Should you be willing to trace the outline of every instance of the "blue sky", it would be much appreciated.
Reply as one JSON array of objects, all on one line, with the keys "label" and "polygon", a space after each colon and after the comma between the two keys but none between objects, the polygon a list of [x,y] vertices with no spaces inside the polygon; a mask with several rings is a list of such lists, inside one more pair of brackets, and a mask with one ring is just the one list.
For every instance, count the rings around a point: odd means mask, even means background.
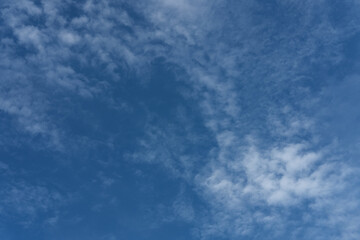
[{"label": "blue sky", "polygon": [[360,240],[360,107],[360,4],[357,0],[333,1],[251,0],[247,1],[185,0],[112,1],[108,0],[1,0],[0,8],[0,240],[190,240],[277,239]]}]

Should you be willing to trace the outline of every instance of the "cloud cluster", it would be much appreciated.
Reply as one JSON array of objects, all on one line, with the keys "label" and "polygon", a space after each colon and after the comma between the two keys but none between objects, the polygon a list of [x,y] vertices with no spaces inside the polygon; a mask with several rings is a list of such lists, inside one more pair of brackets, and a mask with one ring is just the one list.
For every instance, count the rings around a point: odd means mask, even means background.
[{"label": "cloud cluster", "polygon": [[[109,84],[119,81],[128,69],[134,69],[144,62],[139,55],[133,52],[131,44],[136,37],[126,30],[133,22],[124,9],[115,8],[106,1],[99,2],[87,1],[83,3],[75,3],[59,1],[42,1],[38,2],[27,0],[22,1],[7,1],[1,5],[1,32],[3,36],[0,44],[1,52],[1,59],[0,63],[2,79],[0,86],[1,95],[0,106],[2,112],[6,113],[27,133],[44,137],[53,148],[62,149],[66,137],[60,122],[52,114],[54,105],[61,106],[69,97],[87,99],[95,98],[101,101],[112,101],[107,88]],[[59,114],[66,110],[57,109]],[[79,13],[73,13],[70,9],[73,9]],[[105,10],[98,13],[98,9]]]}]

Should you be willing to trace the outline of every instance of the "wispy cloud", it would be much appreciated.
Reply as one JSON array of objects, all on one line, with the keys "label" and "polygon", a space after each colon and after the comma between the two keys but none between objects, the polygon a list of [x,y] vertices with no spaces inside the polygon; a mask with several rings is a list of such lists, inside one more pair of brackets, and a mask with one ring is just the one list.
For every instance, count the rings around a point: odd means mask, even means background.
[{"label": "wispy cloud", "polygon": [[[354,187],[349,179],[359,171],[346,160],[348,155],[342,155],[343,145],[337,143],[338,132],[328,138],[318,123],[325,121],[330,111],[323,100],[331,98],[336,109],[356,103],[356,91],[352,92],[351,99],[343,99],[343,92],[358,88],[356,73],[338,85],[317,76],[319,71],[326,71],[345,62],[341,44],[359,31],[357,19],[345,25],[337,25],[332,18],[330,3],[309,1],[276,1],[272,3],[228,1],[157,0],[129,3],[134,11],[130,11],[123,2],[99,1],[37,1],[23,0],[1,3],[1,34],[7,35],[1,39],[0,66],[0,110],[24,132],[33,136],[42,136],[46,145],[52,149],[67,149],[65,145],[76,141],[66,130],[63,123],[67,109],[81,101],[99,101],[121,105],[111,90],[133,78],[125,79],[127,75],[136,76],[141,84],[146,85],[152,62],[159,59],[181,70],[174,77],[191,87],[181,92],[181,99],[197,107],[172,112],[176,116],[157,121],[157,114],[146,108],[143,138],[139,140],[135,153],[127,154],[128,158],[140,162],[155,163],[167,170],[170,174],[192,186],[207,206],[207,211],[197,212],[186,199],[180,197],[170,204],[173,211],[169,221],[178,218],[194,224],[194,234],[201,239],[218,237],[237,238],[253,234],[262,239],[287,236],[291,239],[325,239],[332,235],[339,239],[355,239],[360,236],[357,216],[359,212],[358,193],[350,193]],[[2,205],[16,213],[32,216],[38,211],[47,211],[58,198],[57,194],[43,187],[17,183],[4,187]],[[349,0],[349,15],[356,16],[359,6]],[[104,186],[112,186],[113,179],[98,175]],[[331,126],[339,126],[340,120],[334,116]],[[55,217],[48,220],[49,225],[58,221]],[[339,117],[347,115],[342,111],[337,109]],[[192,117],[196,117],[199,124],[195,126]],[[332,84],[336,87],[322,87]],[[318,110],[324,107],[326,113]]]},{"label": "wispy cloud", "polygon": [[[320,229],[313,227],[304,227],[300,229],[286,230],[291,215],[284,212],[306,211],[303,216],[298,216],[296,221],[304,221],[313,226],[331,219],[327,211],[323,211],[320,215],[312,214],[310,209],[313,202],[321,203],[329,202],[340,207],[339,194],[352,187],[346,179],[354,174],[349,165],[344,164],[336,149],[320,145],[319,140],[322,136],[314,130],[317,119],[312,118],[307,112],[311,94],[311,87],[306,82],[310,68],[308,61],[320,66],[326,62],[331,65],[339,64],[344,57],[341,53],[340,42],[354,31],[354,25],[344,29],[335,28],[328,19],[328,12],[315,10],[327,8],[319,3],[306,2],[299,4],[284,1],[277,7],[290,9],[301,21],[294,21],[297,25],[288,24],[281,29],[282,23],[264,13],[269,19],[262,19],[258,16],[249,14],[257,8],[267,11],[266,6],[255,4],[241,5],[239,14],[232,13],[237,22],[230,22],[221,9],[217,11],[211,8],[212,3],[197,2],[197,6],[188,11],[186,1],[174,4],[170,1],[159,1],[157,10],[150,15],[150,19],[158,29],[157,36],[171,46],[177,46],[167,57],[168,61],[174,62],[184,68],[192,85],[206,124],[213,133],[218,145],[210,151],[207,157],[209,163],[195,178],[194,183],[213,207],[210,216],[215,222],[205,223],[203,227],[204,238],[212,235],[237,236],[250,234],[263,223],[268,232],[274,224],[281,226],[272,232],[281,236],[288,231],[293,231],[293,238],[299,237],[300,232],[307,234],[319,234]],[[168,165],[176,151],[166,148],[170,156],[156,158]],[[342,224],[339,236],[346,236],[350,239],[357,232],[351,231],[347,232],[346,227]],[[310,25],[316,15],[321,20],[315,25]],[[169,22],[166,16],[168,10],[174,15]],[[249,143],[248,136],[262,140]],[[216,20],[222,22],[218,25],[211,23]],[[284,15],[284,19],[293,17]],[[176,163],[172,163],[171,167],[176,167]],[[345,194],[342,199],[350,197]],[[188,15],[189,12],[197,16]]]},{"label": "wispy cloud", "polygon": [[[24,182],[19,182],[15,183],[6,185],[2,184],[0,194],[2,196],[0,202],[0,214],[4,217],[16,220],[25,226],[28,226],[34,223],[34,221],[38,221],[38,217],[42,214],[55,214],[57,208],[63,204],[65,200],[63,196],[57,192],[42,186],[35,186],[28,184]],[[48,223],[55,224],[54,219],[51,218],[45,221],[51,221]]]}]

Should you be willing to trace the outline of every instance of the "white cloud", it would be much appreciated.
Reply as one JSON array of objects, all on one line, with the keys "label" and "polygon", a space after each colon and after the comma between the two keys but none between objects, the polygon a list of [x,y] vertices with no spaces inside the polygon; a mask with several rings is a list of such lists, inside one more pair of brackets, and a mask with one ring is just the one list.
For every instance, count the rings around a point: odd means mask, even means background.
[{"label": "white cloud", "polygon": [[43,39],[44,37],[40,30],[35,27],[31,26],[24,26],[26,27],[21,27],[14,29],[15,33],[20,41],[21,42],[25,44],[30,44],[36,47],[37,49],[42,51],[43,49]]},{"label": "white cloud", "polygon": [[[334,218],[325,206],[330,204],[335,208],[342,208],[342,202],[350,196],[347,192],[351,187],[346,180],[357,173],[345,164],[334,161],[332,156],[326,151],[316,151],[309,149],[309,145],[303,143],[272,147],[260,150],[256,145],[256,141],[252,140],[246,145],[240,145],[234,136],[226,139],[223,134],[220,138],[222,150],[213,158],[209,167],[201,174],[197,176],[196,182],[202,189],[203,193],[213,207],[214,213],[209,217],[209,221],[204,220],[204,234],[219,235],[223,231],[230,231],[230,236],[236,236],[253,234],[253,227],[258,224],[286,226],[287,217],[283,211],[300,211],[304,206],[317,209],[317,214],[306,211],[301,214],[307,215],[311,222],[315,224],[324,224],[325,229],[327,222]],[[342,212],[336,213],[336,224],[342,224],[338,219],[344,219],[348,213]],[[346,230],[345,224],[338,227],[345,235],[355,231]],[[224,224],[224,226],[211,230],[207,228],[214,224]],[[235,219],[244,222],[228,224]],[[353,211],[358,211],[357,205],[350,207]],[[280,233],[284,231],[277,227],[273,229]],[[270,220],[265,224],[263,219]],[[307,229],[302,232],[308,234]],[[295,221],[302,221],[301,218]],[[229,136],[229,132],[224,135]],[[317,203],[313,205],[308,203]]]},{"label": "white cloud", "polygon": [[61,31],[59,35],[59,36],[61,40],[62,41],[66,44],[72,45],[75,44],[80,41],[80,37],[76,34],[68,31]]},{"label": "white cloud", "polygon": [[16,1],[16,3],[19,9],[25,10],[26,12],[27,13],[31,15],[38,15],[42,12],[40,7],[34,4],[34,2],[29,0],[18,0],[20,1]]}]

